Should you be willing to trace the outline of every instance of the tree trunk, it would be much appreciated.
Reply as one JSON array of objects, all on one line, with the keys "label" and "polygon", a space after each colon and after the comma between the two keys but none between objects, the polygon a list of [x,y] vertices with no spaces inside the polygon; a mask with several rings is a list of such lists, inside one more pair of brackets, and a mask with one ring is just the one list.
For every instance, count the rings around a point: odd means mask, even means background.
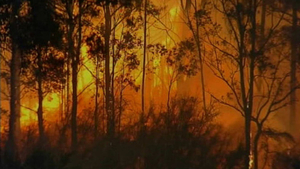
[{"label": "tree trunk", "polygon": [[141,102],[141,106],[142,111],[140,117],[140,129],[141,145],[141,157],[139,161],[139,168],[143,169],[144,167],[145,169],[145,141],[144,136],[146,131],[145,124],[145,84],[146,70],[146,66],[147,48],[147,6],[148,0],[144,0],[144,27],[143,34],[144,38],[143,55],[142,80]]},{"label": "tree trunk", "polygon": [[258,169],[258,158],[259,160],[258,155],[259,155],[258,152],[258,147],[259,141],[261,134],[262,131],[260,126],[259,125],[254,139],[253,146],[253,159],[254,157],[253,162],[253,167],[254,165],[253,169]]},{"label": "tree trunk", "polygon": [[75,150],[77,149],[77,106],[78,100],[77,95],[78,77],[78,68],[80,53],[81,46],[82,30],[81,16],[82,14],[82,0],[79,0],[79,7],[78,26],[78,36],[77,49],[76,54],[73,55],[72,60],[72,92],[73,90],[72,97],[72,114],[71,118],[72,134],[72,149]]},{"label": "tree trunk", "polygon": [[[121,131],[121,122],[122,112],[123,106],[122,108],[123,98],[123,81],[125,74],[125,59],[123,59],[123,64],[122,62],[123,66],[122,75],[123,75],[122,80],[120,84],[120,89],[119,104],[119,110],[118,125],[118,129],[119,135],[120,137]],[[126,51],[125,54],[126,56]]]},{"label": "tree trunk", "polygon": [[144,3],[144,28],[143,33],[144,33],[143,37],[144,35],[144,44],[143,55],[143,59],[142,76],[142,93],[141,98],[142,106],[141,123],[145,123],[143,121],[145,110],[145,85],[146,67],[145,69],[146,65],[146,61],[147,49],[147,0],[145,0]]},{"label": "tree trunk", "polygon": [[[2,99],[1,94],[0,95],[0,145],[2,145],[2,122],[1,124],[2,120],[2,101],[1,103]],[[3,167],[3,158],[2,154],[3,150],[1,146],[0,149],[0,167],[3,168],[2,165]],[[2,91],[2,80],[1,71],[0,74],[0,91]],[[2,43],[0,39],[0,56],[2,53],[2,47],[1,49]],[[0,70],[2,70],[2,65],[0,61]]]},{"label": "tree trunk", "polygon": [[96,70],[95,87],[95,103],[94,120],[94,135],[95,141],[98,137],[98,132],[99,120],[98,122],[99,116],[98,114],[99,110],[98,100],[99,90],[99,58],[97,55],[96,62]]},{"label": "tree trunk", "polygon": [[[262,0],[261,15],[260,33],[261,38],[260,43],[259,42],[260,47],[264,45],[265,41],[265,28],[266,12],[266,0]],[[256,86],[259,92],[261,92],[262,82],[262,78],[257,78]],[[259,74],[262,74],[262,70],[258,68]],[[262,66],[261,64],[260,66]]]},{"label": "tree trunk", "polygon": [[72,74],[72,103],[71,122],[71,144],[72,150],[75,150],[77,146],[77,127],[76,123],[77,109],[77,63],[75,54],[75,50],[73,36],[72,36],[74,31],[75,25],[74,26],[73,16],[72,12],[73,4],[68,4],[67,3],[69,12],[68,28],[69,26],[68,33],[68,58],[72,59],[71,60]]},{"label": "tree trunk", "polygon": [[250,168],[249,166],[250,162],[251,146],[251,121],[250,116],[251,114],[249,109],[248,107],[245,113],[245,169],[249,169]]},{"label": "tree trunk", "polygon": [[37,113],[38,119],[39,139],[39,144],[41,147],[45,140],[44,139],[44,133],[43,116],[43,98],[42,81],[42,62],[42,56],[40,47],[37,52],[38,52],[38,57],[37,55],[38,63],[37,81],[38,85],[38,109]]},{"label": "tree trunk", "polygon": [[11,32],[12,48],[12,53],[10,69],[10,75],[11,73],[10,82],[10,107],[9,126],[8,139],[6,144],[6,148],[5,152],[8,164],[11,167],[18,167],[18,162],[19,158],[18,151],[18,145],[20,134],[20,90],[21,56],[21,52],[19,47],[17,43],[17,33],[18,27],[16,22],[18,22],[15,16],[18,16],[21,3],[21,2],[15,0],[12,4],[11,24],[12,28]]},{"label": "tree trunk", "polygon": [[10,82],[11,83],[10,90],[10,109],[9,124],[9,128],[8,139],[6,145],[6,157],[7,157],[9,161],[8,162],[10,166],[12,162],[13,163],[17,164],[18,158],[19,160],[18,149],[18,140],[20,129],[20,98],[20,61],[21,53],[18,47],[15,43],[13,40],[12,45],[12,54],[10,70],[11,75]]},{"label": "tree trunk", "polygon": [[106,3],[104,9],[105,7],[105,99],[107,119],[107,135],[109,139],[112,139],[114,136],[114,131],[115,131],[114,127],[115,127],[114,123],[114,119],[112,118],[111,101],[111,94],[110,87],[111,89],[110,65],[110,43],[109,45],[111,34],[111,21],[110,4],[108,3]]},{"label": "tree trunk", "polygon": [[249,169],[250,155],[250,146],[251,142],[250,133],[251,123],[250,119],[251,117],[251,113],[249,109],[246,91],[244,68],[244,60],[246,57],[244,51],[245,46],[244,41],[244,37],[245,33],[243,29],[242,30],[242,25],[239,25],[239,29],[240,35],[239,40],[241,43],[240,42],[239,53],[239,70],[240,80],[241,96],[243,104],[244,111],[245,117],[244,116],[245,128],[245,134],[244,132],[245,138],[245,158],[244,163],[245,169]]},{"label": "tree trunk", "polygon": [[[112,118],[111,116],[113,126],[114,134],[115,132],[115,98],[114,93],[115,95],[114,87],[116,86],[114,86],[115,70],[116,63],[115,56],[115,43],[113,42],[111,46],[112,46],[112,65],[111,82],[111,110],[112,116],[111,114]],[[114,42],[115,40],[115,28],[113,31],[112,38]],[[115,24],[116,23],[115,14],[113,17],[113,24]]]},{"label": "tree trunk", "polygon": [[75,57],[72,57],[72,112],[71,121],[72,137],[72,148],[73,150],[76,149],[77,145],[77,83],[78,79],[77,74],[78,70],[77,62]]},{"label": "tree trunk", "polygon": [[[66,80],[66,108],[65,115],[65,119],[68,120],[68,118],[70,111],[69,113],[70,109],[69,105],[70,103],[70,54],[68,54],[67,57],[67,73],[66,77],[67,75]],[[70,48],[69,51],[70,53]]]},{"label": "tree trunk", "polygon": [[[297,62],[297,27],[298,25],[297,20],[298,22],[297,15],[298,9],[296,0],[294,4],[293,3],[292,19],[292,23],[291,50],[291,60],[290,64],[291,70],[290,89],[292,92],[296,86],[297,80],[296,74]],[[296,93],[295,91],[291,93],[290,98],[291,107],[290,110],[290,118],[289,122],[290,126],[290,131],[293,133],[295,129],[296,112]]]}]

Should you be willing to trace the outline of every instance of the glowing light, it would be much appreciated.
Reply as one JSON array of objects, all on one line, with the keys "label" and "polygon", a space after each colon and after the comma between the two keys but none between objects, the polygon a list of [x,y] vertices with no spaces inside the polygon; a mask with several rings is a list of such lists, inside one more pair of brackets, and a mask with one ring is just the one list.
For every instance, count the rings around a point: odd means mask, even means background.
[{"label": "glowing light", "polygon": [[173,21],[175,21],[173,20],[177,17],[180,10],[181,9],[177,6],[172,8],[171,8],[169,12],[171,17],[170,20]]},{"label": "glowing light", "polygon": [[83,63],[84,65],[80,71],[80,76],[78,86],[78,90],[82,90],[93,81],[93,77],[90,71],[94,72],[93,71],[93,70],[95,67],[92,60],[88,58],[88,47],[85,45],[83,45],[81,49],[81,54],[83,59]]},{"label": "glowing light", "polygon": [[[78,80],[78,93],[80,93],[87,88],[89,89],[83,93],[80,97],[85,100],[91,98],[89,97],[95,93],[86,92],[92,90],[96,87],[92,85],[95,79],[92,74],[96,75],[95,68],[95,61],[88,56],[88,47],[86,44],[82,44],[81,51],[81,61],[84,65],[79,65]],[[153,60],[153,66],[155,67],[153,79],[151,81],[152,87],[157,87],[156,92],[165,92],[161,86],[169,83],[171,79],[174,72],[172,68],[167,66],[163,58],[158,57]],[[44,119],[51,120],[58,117],[55,112],[60,108],[61,102],[60,94],[51,93],[43,100]],[[34,122],[37,122],[37,116],[36,112],[38,108],[38,103],[37,98],[33,98],[35,99],[30,101],[32,103],[24,103],[24,107],[21,108],[22,115],[21,118],[22,125],[27,125]],[[180,10],[180,6],[173,6],[168,9],[169,14],[164,22],[168,25],[172,23],[172,31],[177,33],[179,29],[175,20],[178,20]],[[158,42],[162,43],[169,48],[175,45],[170,37],[166,36],[159,36]],[[132,72],[132,77],[136,79],[135,83],[140,86],[142,77],[140,74],[141,66],[140,69],[136,71]],[[116,65],[116,70],[122,69],[122,64],[120,60]],[[156,34],[161,34],[160,30],[153,29],[150,30]],[[116,28],[116,37],[121,36],[121,32]],[[176,90],[178,84],[175,82],[172,87],[172,90]],[[72,79],[71,76],[69,80],[70,87],[71,87]],[[111,60],[110,66],[112,69],[112,58]],[[80,110],[82,106],[78,106],[78,110]],[[70,90],[70,95],[72,92]]]},{"label": "glowing light", "polygon": [[57,109],[59,106],[60,102],[59,95],[55,93],[51,93],[53,94],[49,94],[43,101],[43,104],[46,109]]},{"label": "glowing light", "polygon": [[[251,148],[249,158],[249,169],[252,169],[253,163],[253,153]],[[250,138],[252,141],[252,133],[250,133]]]}]

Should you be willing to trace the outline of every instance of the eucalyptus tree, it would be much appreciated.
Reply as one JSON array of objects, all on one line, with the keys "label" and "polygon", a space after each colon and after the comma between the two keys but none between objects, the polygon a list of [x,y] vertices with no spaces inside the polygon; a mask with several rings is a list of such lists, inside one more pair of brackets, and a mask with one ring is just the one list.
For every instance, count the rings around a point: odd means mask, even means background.
[{"label": "eucalyptus tree", "polygon": [[1,40],[5,39],[5,42],[11,52],[11,58],[9,62],[10,74],[10,93],[9,91],[10,99],[10,103],[9,126],[8,139],[6,143],[5,154],[5,158],[8,165],[12,167],[18,165],[18,148],[20,133],[20,81],[21,59],[22,54],[21,51],[24,46],[22,46],[22,42],[26,39],[22,34],[24,23],[26,16],[26,11],[23,16],[21,12],[22,10],[23,1],[15,0],[13,1],[1,1],[0,5],[1,11],[1,33],[3,36]]},{"label": "eucalyptus tree", "polygon": [[[283,23],[284,14],[281,14],[279,18],[271,13],[269,16],[271,21],[270,25],[266,25],[265,35],[263,37],[258,27],[263,21],[257,20],[258,10],[261,4],[257,0],[235,1],[230,1],[220,0],[213,4],[216,10],[222,14],[225,18],[227,29],[221,27],[222,23],[211,23],[211,27],[209,26],[205,27],[204,32],[205,37],[201,40],[208,45],[207,50],[211,56],[205,59],[206,64],[217,78],[221,80],[227,86],[229,91],[225,97],[218,98],[213,94],[210,95],[223,105],[228,106],[242,115],[244,121],[245,129],[244,134],[245,138],[244,167],[248,169],[250,166],[250,154],[253,154],[253,165],[255,169],[259,168],[259,152],[258,154],[259,141],[262,135],[270,133],[270,131],[275,132],[267,127],[267,122],[273,114],[288,105],[288,97],[300,86],[298,84],[290,90],[287,88],[288,78],[290,71],[285,69],[285,64],[287,63],[286,52],[286,42],[281,31],[281,27]],[[261,89],[254,84],[256,80],[261,80]],[[256,126],[251,127],[252,121]],[[206,13],[204,11],[198,13]]]},{"label": "eucalyptus tree", "polygon": [[[298,22],[299,18],[298,17],[298,13],[300,9],[300,5],[299,1],[293,0],[289,3],[291,3],[292,9],[292,27],[291,31],[292,33],[290,41],[291,49],[291,59],[290,64],[291,70],[290,89],[293,90],[297,85],[297,64],[299,64],[299,48],[299,26]],[[290,125],[291,131],[295,131],[296,125],[295,126],[296,120],[296,102],[297,98],[296,96],[296,92],[292,92],[290,96],[291,109],[290,110]]]},{"label": "eucalyptus tree", "polygon": [[[72,98],[71,121],[71,144],[72,150],[76,150],[78,141],[77,140],[77,117],[78,93],[77,89],[78,83],[78,76],[80,60],[82,43],[83,23],[82,23],[84,12],[85,7],[88,6],[88,2],[81,0],[58,0],[57,10],[59,11],[62,24],[64,28],[65,32],[66,46],[67,52],[67,70],[71,63],[72,72],[71,70],[72,76]],[[67,75],[68,76],[69,71],[68,70]]]},{"label": "eucalyptus tree", "polygon": [[[285,13],[287,17],[286,18],[287,22],[289,23],[284,29],[285,32],[286,30],[288,40],[289,38],[290,44],[290,67],[291,71],[290,84],[290,89],[296,88],[297,84],[297,64],[298,66],[300,60],[299,55],[299,47],[300,43],[298,39],[299,39],[299,19],[298,14],[300,9],[300,5],[299,1],[295,0],[291,0],[285,1],[279,0],[276,4],[272,6],[274,10],[279,12],[280,13]],[[293,92],[290,96],[290,121],[289,119],[290,126],[290,130],[291,132],[295,132],[296,124],[296,110],[297,112],[296,105],[297,100],[296,93],[297,92]]]},{"label": "eucalyptus tree", "polygon": [[[177,43],[173,48],[169,49],[167,49],[164,45],[157,43],[159,44],[149,44],[148,47],[149,52],[155,56],[153,57],[161,57],[165,59],[166,61],[166,65],[169,70],[172,70],[169,77],[168,76],[168,81],[166,85],[167,91],[167,100],[166,105],[167,109],[167,113],[170,113],[171,109],[171,105],[172,97],[171,93],[174,85],[180,78],[180,76],[184,75],[188,77],[191,77],[196,75],[200,69],[200,66],[198,58],[194,51],[196,50],[197,46],[195,41],[194,38],[188,38]],[[154,70],[157,67],[153,67]]]},{"label": "eucalyptus tree", "polygon": [[[141,28],[142,24],[142,17],[138,13],[134,13],[131,9],[126,9],[130,12],[132,12],[135,14],[128,14],[125,19],[120,12],[116,12],[113,22],[117,24],[112,30],[113,34],[110,40],[111,48],[110,54],[113,60],[112,61],[110,74],[111,78],[111,84],[113,99],[113,109],[115,113],[115,118],[116,126],[120,128],[121,118],[124,107],[124,101],[123,92],[127,87],[131,87],[137,91],[139,87],[135,83],[136,78],[134,78],[132,73],[137,70],[140,63],[140,59],[138,58],[138,54],[142,46],[142,41],[140,36],[138,36],[138,32]],[[104,74],[104,66],[101,65],[100,62],[105,62],[104,53],[105,53],[103,49],[104,45],[104,33],[98,30],[99,29],[94,29],[91,33],[86,39],[87,46],[89,47],[89,54],[92,58],[95,63],[96,68],[94,73],[90,68],[90,72],[95,79],[95,95],[98,95],[95,99],[95,105],[94,120],[95,124],[94,128],[96,133],[98,124],[99,108],[98,110],[99,99],[98,101],[99,94],[99,88],[103,89],[104,85],[103,81],[101,81],[100,74]]]},{"label": "eucalyptus tree", "polygon": [[144,122],[145,106],[145,83],[146,71],[146,67],[147,49],[147,10],[148,0],[144,0],[144,19],[143,36],[144,40],[143,53],[143,57],[142,74],[142,80],[141,103],[141,111],[142,111],[140,119],[141,121],[141,125],[144,126]]},{"label": "eucalyptus tree", "polygon": [[[55,7],[53,1],[43,0],[28,0],[29,6],[28,16],[27,23],[28,25],[25,34],[28,34],[28,38],[26,43],[28,47],[23,51],[26,55],[23,60],[23,72],[27,72],[27,78],[28,84],[34,84],[34,85],[29,87],[36,90],[38,98],[38,107],[37,114],[38,118],[39,138],[39,145],[43,144],[45,141],[43,111],[43,100],[46,94],[50,92],[54,89],[58,90],[57,83],[61,81],[63,73],[63,67],[62,60],[57,57],[57,53],[54,48],[59,48],[61,45],[62,37],[62,33],[60,29],[59,23],[55,21],[55,14],[56,16]],[[37,84],[37,88],[35,88],[35,82]]]},{"label": "eucalyptus tree", "polygon": [[115,138],[115,120],[116,114],[115,116],[114,81],[116,61],[119,59],[119,51],[124,47],[118,48],[117,41],[121,42],[121,39],[126,39],[125,36],[127,34],[131,36],[130,32],[126,32],[126,34],[121,35],[121,38],[116,38],[116,34],[118,34],[118,31],[126,27],[123,25],[127,21],[131,24],[130,19],[133,15],[132,16],[133,11],[137,11],[140,5],[140,1],[138,0],[124,1],[119,1],[101,0],[95,2],[101,9],[103,15],[103,22],[99,28],[102,30],[98,31],[102,40],[103,45],[104,70],[105,84],[104,82],[105,90],[105,106],[107,121],[106,119],[107,125],[107,131],[106,131],[108,138]]},{"label": "eucalyptus tree", "polygon": [[187,1],[180,0],[181,7],[183,10],[183,20],[186,25],[191,32],[192,35],[196,43],[196,50],[199,63],[200,67],[200,81],[202,93],[203,104],[203,108],[205,111],[207,110],[205,90],[205,82],[204,67],[204,63],[203,63],[205,55],[204,54],[204,50],[203,46],[204,46],[201,40],[202,36],[203,28],[208,24],[209,18],[208,16],[210,11],[206,9],[210,1],[204,0],[200,2],[196,0],[195,1],[189,0],[185,0]]}]

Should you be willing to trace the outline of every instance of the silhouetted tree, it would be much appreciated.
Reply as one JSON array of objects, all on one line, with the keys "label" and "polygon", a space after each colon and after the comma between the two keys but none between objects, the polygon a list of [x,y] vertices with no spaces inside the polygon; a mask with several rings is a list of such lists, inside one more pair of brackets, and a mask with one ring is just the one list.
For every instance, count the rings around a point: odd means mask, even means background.
[{"label": "silhouetted tree", "polygon": [[22,30],[21,27],[24,26],[24,16],[20,16],[22,1],[16,0],[14,1],[1,1],[1,8],[2,10],[1,15],[1,23],[5,22],[4,26],[1,25],[7,37],[6,42],[10,43],[11,54],[10,66],[9,64],[10,70],[10,107],[9,126],[8,139],[6,144],[5,153],[5,157],[8,167],[18,167],[18,157],[19,159],[18,148],[19,142],[18,142],[20,134],[20,80],[21,58],[22,42],[24,39],[24,37],[18,35],[19,30]]},{"label": "silhouetted tree", "polygon": [[203,61],[205,56],[204,53],[203,45],[201,40],[203,28],[209,23],[210,19],[209,15],[210,11],[206,9],[207,5],[209,2],[205,0],[204,0],[200,2],[190,0],[186,0],[186,1],[185,5],[183,0],[180,1],[181,4],[181,8],[183,9],[183,16],[184,16],[183,20],[191,32],[195,42],[196,46],[195,50],[197,51],[197,55],[200,67],[200,72],[199,70],[200,76],[200,80],[202,93],[203,105],[204,110],[206,110],[205,80],[204,73],[204,66]]},{"label": "silhouetted tree", "polygon": [[[206,29],[206,35],[207,39],[205,41],[213,47],[211,54],[215,57],[207,58],[207,64],[211,69],[215,76],[224,82],[230,90],[226,97],[218,98],[212,95],[220,103],[230,107],[241,113],[245,121],[245,168],[249,168],[250,152],[253,151],[253,160],[254,168],[258,168],[258,143],[265,126],[265,122],[269,119],[270,115],[279,110],[287,105],[287,97],[299,87],[298,85],[291,90],[286,89],[287,78],[291,72],[284,69],[284,63],[286,63],[286,56],[276,49],[284,50],[285,43],[280,36],[280,28],[279,26],[282,22],[283,15],[275,22],[270,25],[266,34],[265,38],[261,39],[257,26],[258,22],[256,18],[259,5],[256,0],[251,0],[240,3],[241,2],[225,1],[222,0],[215,4],[218,10],[226,17],[226,21],[229,28],[228,36],[221,35],[221,30],[219,25],[213,25],[212,29]],[[257,89],[254,83],[258,78],[262,78],[262,90]],[[256,131],[251,131],[251,120],[256,124]],[[253,140],[249,134],[253,133]],[[230,68],[225,69],[226,65]],[[271,18],[275,16],[270,15]]]},{"label": "silhouetted tree", "polygon": [[[60,3],[60,11],[62,14],[63,22],[66,28],[66,32],[67,59],[67,63],[66,67],[68,68],[71,60],[72,76],[72,99],[71,122],[71,131],[72,149],[75,150],[77,149],[77,118],[78,92],[77,94],[78,76],[79,68],[82,43],[82,29],[83,25],[82,22],[84,10],[84,5],[87,5],[81,0],[65,0],[67,1],[62,0]],[[69,72],[67,71],[67,77]]]},{"label": "silhouetted tree", "polygon": [[[28,59],[22,59],[28,61],[23,61],[23,65],[27,63],[28,67],[32,66],[33,81],[37,83],[37,88],[38,104],[39,106],[37,112],[38,117],[39,139],[39,144],[42,145],[45,141],[43,111],[43,100],[46,94],[55,90],[50,89],[58,89],[57,84],[62,80],[61,75],[63,75],[63,64],[62,60],[57,58],[53,52],[55,50],[48,50],[52,47],[60,47],[62,38],[61,36],[62,34],[60,30],[59,25],[55,20],[55,10],[54,5],[52,1],[43,0],[41,1],[29,0],[28,26],[25,34],[28,34],[28,39],[26,52],[28,53]],[[35,89],[35,86],[29,86],[33,89]],[[36,62],[36,64],[32,64],[32,62]]]}]

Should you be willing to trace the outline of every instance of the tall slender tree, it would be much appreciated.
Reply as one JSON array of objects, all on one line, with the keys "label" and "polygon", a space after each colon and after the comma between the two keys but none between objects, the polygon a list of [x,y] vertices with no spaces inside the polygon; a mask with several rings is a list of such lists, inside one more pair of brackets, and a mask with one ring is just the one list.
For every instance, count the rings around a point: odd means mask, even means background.
[{"label": "tall slender tree", "polygon": [[[259,37],[260,33],[257,25],[262,24],[257,20],[258,8],[261,5],[255,0],[249,0],[240,2],[220,0],[218,4],[215,4],[216,10],[221,11],[226,18],[227,23],[229,27],[228,32],[221,29],[219,25],[213,24],[212,29],[205,29],[207,39],[202,39],[206,42],[211,45],[211,58],[207,58],[206,62],[216,77],[223,81],[230,90],[226,97],[218,98],[212,95],[221,104],[228,106],[241,113],[243,117],[245,127],[244,130],[245,143],[244,160],[244,166],[248,169],[252,164],[255,169],[259,168],[259,155],[258,150],[261,136],[265,133],[271,132],[266,128],[266,122],[270,116],[282,108],[288,106],[288,99],[292,93],[300,87],[298,83],[294,88],[289,90],[286,88],[290,71],[285,69],[284,64],[287,64],[287,57],[279,50],[286,50],[285,45],[286,42],[282,36],[281,27],[283,22],[284,14],[280,14],[280,18],[268,25],[266,36]],[[262,79],[261,90],[253,83],[258,79]],[[253,160],[250,159],[250,153],[253,157]],[[275,18],[272,14],[268,17]],[[228,35],[222,35],[225,31]],[[255,124],[252,128],[251,122]]]},{"label": "tall slender tree", "polygon": [[[44,0],[39,1],[33,0],[29,0],[29,14],[27,33],[30,38],[27,45],[28,47],[25,52],[27,51],[29,59],[27,59],[29,63],[33,60],[37,60],[37,63],[33,70],[34,78],[37,83],[38,108],[37,112],[38,118],[39,138],[39,142],[41,146],[45,141],[43,111],[43,101],[45,94],[50,92],[54,81],[60,79],[57,71],[61,72],[61,68],[60,64],[55,64],[57,69],[53,69],[55,62],[59,63],[61,61],[59,59],[55,60],[56,59],[54,54],[50,52],[49,48],[54,47],[58,48],[60,45],[61,38],[62,33],[61,32],[58,24],[55,20],[55,12],[54,5],[52,1]],[[30,58],[31,55],[36,56],[36,58]],[[43,84],[45,83],[52,83],[51,85]],[[50,86],[48,87],[45,90],[45,86]],[[52,70],[46,70],[47,68]],[[42,13],[46,12],[46,14]],[[29,66],[34,64],[30,64]]]},{"label": "tall slender tree", "polygon": [[[83,25],[82,22],[82,18],[84,10],[84,1],[80,0],[65,0],[67,1],[61,0],[61,11],[63,14],[62,18],[64,18],[63,22],[66,23],[66,33],[67,59],[67,63],[66,67],[68,68],[67,75],[71,72],[72,82],[72,97],[71,120],[71,146],[74,151],[77,149],[77,113],[78,95],[77,91],[78,83],[78,76],[80,60],[81,51],[82,43],[82,29]],[[70,72],[69,66],[72,68]],[[67,92],[67,98],[69,97]],[[67,103],[68,105],[68,98]],[[68,89],[68,84],[67,87]]]},{"label": "tall slender tree", "polygon": [[18,34],[21,23],[20,20],[20,12],[22,1],[16,0],[7,3],[11,9],[8,26],[9,34],[11,41],[11,47],[12,53],[10,69],[10,109],[9,126],[8,139],[6,145],[6,156],[8,160],[9,165],[18,165],[18,155],[18,139],[20,136],[20,81],[21,59],[21,50],[20,37],[18,37]]},{"label": "tall slender tree", "polygon": [[[292,27],[291,32],[292,30],[290,45],[291,43],[291,57],[290,66],[291,70],[290,89],[291,89],[295,88],[297,84],[297,79],[296,72],[298,61],[298,44],[297,43],[299,35],[298,22],[298,15],[300,3],[295,0],[293,0],[291,4],[292,4]],[[294,132],[296,127],[295,125],[296,123],[296,92],[292,92],[290,96],[291,107],[290,110],[290,131]]]},{"label": "tall slender tree", "polygon": [[183,0],[180,1],[181,7],[183,10],[184,21],[187,26],[191,32],[196,42],[196,47],[197,45],[196,51],[200,66],[200,81],[202,93],[203,104],[203,108],[205,111],[207,110],[205,89],[205,85],[204,64],[204,58],[203,45],[201,39],[201,33],[205,24],[206,20],[204,19],[203,21],[203,16],[207,15],[204,13],[208,11],[205,9],[207,5],[207,1],[205,0],[204,0],[200,2],[196,0],[192,1],[193,0],[186,0],[186,1],[185,5]]},{"label": "tall slender tree", "polygon": [[144,122],[145,108],[145,86],[146,68],[147,50],[147,8],[148,0],[144,0],[144,25],[143,36],[144,40],[143,55],[142,75],[142,88],[141,97],[142,109],[141,120],[142,126]]}]

